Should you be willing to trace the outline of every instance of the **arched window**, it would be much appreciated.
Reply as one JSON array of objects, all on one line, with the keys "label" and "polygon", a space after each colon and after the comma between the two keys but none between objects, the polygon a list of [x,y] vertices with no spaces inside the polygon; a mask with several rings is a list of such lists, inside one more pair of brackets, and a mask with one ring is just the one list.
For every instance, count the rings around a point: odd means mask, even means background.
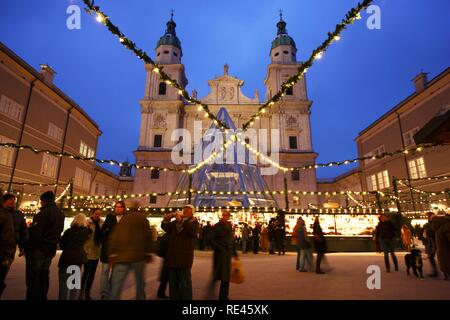
[{"label": "arched window", "polygon": [[166,95],[167,87],[166,83],[164,82],[160,82],[159,85],[158,94],[161,95]]}]

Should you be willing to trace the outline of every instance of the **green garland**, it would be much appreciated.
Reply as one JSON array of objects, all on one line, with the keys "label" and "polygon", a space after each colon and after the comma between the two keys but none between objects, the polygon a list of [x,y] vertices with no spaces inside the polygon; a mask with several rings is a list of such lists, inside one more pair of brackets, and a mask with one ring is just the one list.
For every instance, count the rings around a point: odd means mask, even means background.
[{"label": "green garland", "polygon": [[[0,147],[14,148],[19,149],[25,149],[30,150],[37,154],[40,153],[45,153],[60,157],[69,157],[76,160],[85,161],[94,161],[102,164],[107,163],[121,167],[128,166],[138,169],[148,170],[169,171],[181,172],[189,174],[190,170],[188,169],[173,168],[153,166],[146,166],[127,163],[129,162],[120,162],[116,160],[109,160],[99,159],[92,157],[86,157],[74,155],[67,152],[58,152],[45,149],[41,149],[26,145],[21,145],[13,143],[0,143]],[[308,170],[309,169],[346,165],[360,161],[375,159],[381,159],[387,157],[391,157],[402,153],[419,152],[423,149],[432,148],[440,146],[446,146],[450,143],[433,143],[429,144],[422,144],[410,149],[401,149],[391,152],[386,152],[376,156],[362,157],[335,162],[330,162],[322,164],[308,165],[297,167],[285,168],[290,171]],[[400,179],[396,181],[407,181],[407,179]],[[422,178],[425,180],[429,178]],[[435,178],[439,179],[440,177]]]}]

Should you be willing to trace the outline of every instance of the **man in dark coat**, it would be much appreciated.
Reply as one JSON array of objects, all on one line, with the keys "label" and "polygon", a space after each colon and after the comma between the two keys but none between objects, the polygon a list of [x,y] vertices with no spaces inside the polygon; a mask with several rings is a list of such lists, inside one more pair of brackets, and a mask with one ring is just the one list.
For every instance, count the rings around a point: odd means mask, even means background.
[{"label": "man in dark coat", "polygon": [[64,228],[64,222],[65,216],[57,206],[55,202],[55,194],[51,191],[47,191],[40,196],[42,206],[39,212],[35,216],[32,224],[29,230],[29,237],[25,245],[26,267],[26,281],[27,289],[26,300],[46,300],[49,287],[49,270],[52,260],[56,253],[57,246],[61,238],[61,234]]},{"label": "man in dark coat", "polygon": [[428,218],[428,222],[424,225],[423,230],[424,228],[423,237],[423,242],[425,246],[425,251],[428,257],[429,262],[431,266],[432,272],[428,275],[431,277],[437,277],[438,275],[438,271],[435,259],[436,253],[436,249],[435,236],[434,232],[432,228],[432,219],[434,216],[433,212],[428,212],[427,214]]},{"label": "man in dark coat", "polygon": [[275,228],[276,224],[275,219],[272,218],[269,223],[268,229],[269,245],[269,254],[275,254],[274,250],[275,244]]},{"label": "man in dark coat", "polygon": [[3,208],[1,209],[8,213],[11,217],[13,221],[14,230],[15,234],[15,242],[19,249],[19,256],[24,255],[24,247],[28,237],[28,230],[25,219],[24,214],[20,211],[16,209],[16,197],[12,194],[5,194],[2,201],[3,203]]},{"label": "man in dark coat", "polygon": [[[16,197],[12,194],[5,194],[3,197],[2,202],[0,206],[0,210],[9,215],[13,223],[14,232],[15,248],[13,258],[14,260],[15,254],[16,246],[18,246],[20,251],[19,252],[20,257],[24,255],[24,246],[27,239],[28,233],[26,222],[23,213],[15,209],[16,205]],[[0,279],[7,277],[6,276],[9,271],[9,267],[3,269],[0,272]],[[0,284],[0,297],[3,286]],[[0,282],[3,283],[1,279]]]},{"label": "man in dark coat", "polygon": [[324,234],[320,225],[319,217],[316,217],[313,226],[313,240],[315,249],[317,253],[316,264],[316,273],[318,274],[322,274],[326,273],[321,270],[321,263],[324,257],[327,250],[326,240]]},{"label": "man in dark coat", "polygon": [[280,218],[280,220],[276,222],[275,227],[275,241],[278,252],[278,255],[285,254],[285,249],[284,245],[285,237],[285,227],[283,222]]},{"label": "man in dark coat", "polygon": [[252,230],[253,251],[254,254],[258,254],[259,247],[259,243],[261,231],[261,228],[258,222],[255,226]]},{"label": "man in dark coat", "polygon": [[398,271],[398,261],[395,255],[395,249],[394,240],[397,234],[396,228],[386,215],[382,214],[379,219],[380,221],[376,228],[376,238],[379,243],[381,249],[384,253],[384,259],[387,272],[390,272],[389,254],[391,254],[392,259],[395,267],[395,271]]},{"label": "man in dark coat", "polygon": [[219,295],[219,300],[229,300],[228,296],[229,292],[229,286],[231,271],[231,260],[232,256],[237,260],[237,254],[234,239],[234,232],[231,224],[229,220],[230,218],[230,211],[224,211],[220,221],[216,223],[212,229],[211,244],[214,250],[213,257],[213,272],[211,284],[209,290],[209,297],[212,299],[216,281],[221,281]]},{"label": "man in dark coat", "polygon": [[[173,300],[192,300],[192,287],[191,272],[194,256],[194,247],[195,241],[198,235],[199,224],[197,220],[193,215],[196,209],[191,205],[186,205],[181,213],[179,212],[166,214],[161,224],[161,228],[169,235],[169,243],[167,255],[167,266],[169,269],[169,284],[170,298]],[[176,219],[171,222],[172,217]]]},{"label": "man in dark coat", "polygon": [[108,254],[108,243],[110,235],[117,223],[121,220],[126,209],[125,203],[122,201],[116,201],[114,208],[114,213],[108,214],[101,228],[100,235],[101,233],[101,244],[102,246],[101,251],[100,260],[102,264],[101,269],[101,277],[100,281],[101,293],[101,300],[107,300],[110,298],[111,288],[111,280],[112,268],[109,261]]},{"label": "man in dark coat", "polygon": [[15,243],[13,222],[11,217],[8,213],[3,210],[0,210],[0,299],[3,292],[6,287],[5,280],[7,274],[14,257],[16,247]]}]

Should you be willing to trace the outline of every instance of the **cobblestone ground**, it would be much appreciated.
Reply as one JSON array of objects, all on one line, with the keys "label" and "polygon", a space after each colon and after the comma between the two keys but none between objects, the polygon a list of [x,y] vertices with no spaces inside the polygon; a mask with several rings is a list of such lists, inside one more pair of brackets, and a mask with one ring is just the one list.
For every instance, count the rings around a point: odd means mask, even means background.
[{"label": "cobblestone ground", "polygon": [[[424,258],[424,280],[419,280],[412,276],[407,276],[403,258],[405,253],[397,253],[401,269],[397,272],[386,273],[384,269],[383,255],[378,253],[333,253],[327,255],[328,266],[324,267],[326,274],[300,273],[295,270],[296,258],[296,253],[289,252],[284,255],[269,255],[261,251],[258,255],[251,253],[240,255],[245,270],[246,280],[243,284],[231,284],[230,293],[230,299],[235,300],[247,299],[252,300],[269,300],[342,299],[362,299],[366,300],[387,299],[428,299],[433,300],[450,299],[450,281],[445,281],[441,278],[430,278],[426,276],[430,271],[429,262]],[[212,266],[212,252],[196,251],[192,274],[194,300],[201,300],[205,298]],[[25,259],[17,257],[7,278],[7,287],[4,293],[3,299],[23,299],[25,295]],[[156,299],[156,291],[158,284],[158,275],[161,259],[155,258],[153,263],[148,265],[146,275],[146,290],[148,299]],[[381,269],[381,289],[369,290],[367,286],[367,268],[371,265],[378,265]],[[52,261],[50,289],[48,299],[57,299],[58,291],[57,264],[60,252]],[[131,274],[125,283],[122,299],[134,299],[134,279]],[[99,286],[100,265],[99,267],[92,292],[93,299],[100,299]]]}]

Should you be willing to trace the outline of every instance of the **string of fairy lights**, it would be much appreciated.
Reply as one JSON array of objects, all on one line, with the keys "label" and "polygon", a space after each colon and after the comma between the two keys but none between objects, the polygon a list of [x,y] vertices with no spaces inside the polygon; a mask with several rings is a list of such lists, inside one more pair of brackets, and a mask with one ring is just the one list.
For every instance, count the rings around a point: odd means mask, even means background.
[{"label": "string of fairy lights", "polygon": [[[25,186],[36,186],[43,187],[50,186],[54,187],[63,185],[67,185],[67,183],[57,183],[59,184],[53,183],[43,183],[25,182],[18,182],[12,181],[11,184]],[[8,184],[11,182],[7,181],[0,181],[0,184]]]},{"label": "string of fairy lights", "polygon": [[446,180],[450,179],[450,176],[438,176],[434,177],[428,177],[420,178],[402,179],[401,179],[396,180],[400,182],[417,181],[435,181]]},{"label": "string of fairy lights", "polygon": [[[237,135],[232,135],[233,138],[228,141],[217,151],[212,152],[210,156],[193,167],[188,169],[168,167],[150,166],[141,165],[128,163],[129,162],[120,162],[116,160],[108,160],[74,155],[66,152],[59,152],[46,149],[35,148],[35,147],[28,145],[22,145],[11,143],[0,143],[0,147],[23,149],[27,149],[32,151],[35,153],[44,153],[59,157],[68,157],[72,159],[83,161],[94,161],[101,164],[105,164],[116,165],[120,167],[129,166],[137,169],[144,170],[172,171],[192,174],[204,166],[214,161],[217,157],[222,156],[224,151],[237,141],[239,142],[256,155],[272,165],[285,172],[290,171],[295,171],[346,165],[370,159],[380,159],[393,156],[404,153],[406,154],[418,152],[421,152],[426,149],[445,145],[449,145],[442,143],[424,144],[411,148],[401,149],[391,152],[386,152],[377,156],[361,157],[334,162],[322,163],[311,165],[306,165],[298,167],[285,167],[267,157],[253,148],[249,144],[244,141]],[[439,177],[436,179],[448,179],[448,177]],[[401,182],[407,181],[407,179],[397,180]],[[13,182],[16,184],[21,184],[19,183]],[[45,186],[45,184],[41,184],[40,185]],[[55,184],[47,184],[51,185]]]},{"label": "string of fairy lights", "polygon": [[[440,194],[445,194],[449,192],[447,191],[427,191],[412,187],[413,186],[408,186],[405,182],[404,184],[404,180],[398,181],[400,180],[396,180],[400,183],[399,184],[414,191],[418,193],[425,194],[429,194],[433,196]],[[401,192],[401,190],[398,191]]]},{"label": "string of fairy lights", "polygon": [[[117,26],[113,24],[107,14],[100,10],[100,7],[95,5],[93,0],[83,0],[86,6],[85,10],[88,14],[96,16],[96,20],[107,27],[109,31],[117,37],[120,43],[135,54],[138,58],[151,66],[153,71],[158,75],[160,80],[165,82],[177,90],[178,94],[190,103],[198,105],[198,110],[204,112],[205,116],[210,119],[223,131],[229,128],[211,112],[208,105],[190,96],[188,92],[174,79],[168,74],[163,71],[164,67],[155,63],[148,55],[145,51],[137,47],[135,43],[127,37],[120,30]],[[348,11],[344,19],[338,24],[333,32],[329,32],[326,40],[312,52],[308,60],[301,64],[296,74],[287,79],[281,86],[280,90],[261,106],[258,110],[247,122],[243,124],[243,130],[245,131],[254,124],[257,119],[284,96],[287,90],[295,85],[303,76],[316,60],[320,60],[329,46],[334,42],[340,40],[342,31],[350,24],[352,24],[357,20],[361,20],[361,11],[368,7],[374,0],[364,0],[364,1]]]},{"label": "string of fairy lights", "polygon": [[116,199],[139,198],[153,196],[166,196],[194,194],[215,195],[255,195],[281,195],[285,194],[294,195],[301,195],[305,196],[310,195],[333,196],[342,195],[365,195],[378,193],[383,195],[387,194],[379,191],[352,191],[348,190],[344,191],[318,191],[282,190],[248,191],[220,191],[198,190],[191,189],[189,190],[170,192],[155,192],[136,194],[127,194],[105,195],[84,195],[68,196],[68,198],[73,198],[74,200],[107,199]]}]

